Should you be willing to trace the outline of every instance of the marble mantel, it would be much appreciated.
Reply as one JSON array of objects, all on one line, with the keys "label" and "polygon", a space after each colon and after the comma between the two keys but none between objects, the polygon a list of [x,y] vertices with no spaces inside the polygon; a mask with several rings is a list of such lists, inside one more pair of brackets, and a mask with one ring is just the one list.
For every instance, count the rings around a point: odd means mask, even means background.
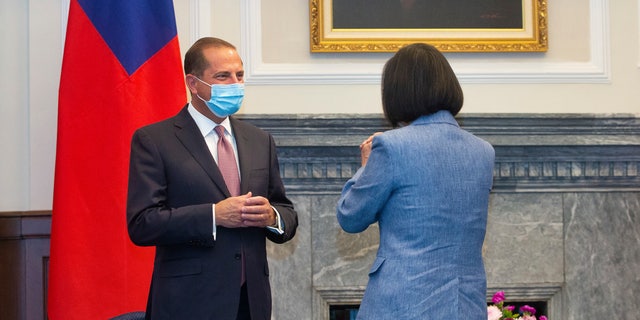
[{"label": "marble mantel", "polygon": [[[458,120],[463,128],[489,141],[496,148],[495,192],[567,190],[593,190],[599,188],[608,189],[640,190],[638,166],[640,139],[640,118],[634,115],[619,115],[551,114],[541,115],[521,114],[492,114],[466,115],[458,115]],[[357,146],[371,133],[390,129],[380,114],[362,115],[305,115],[247,116],[243,118],[272,133],[278,146],[283,175],[292,193],[298,191],[316,193],[322,189],[333,191],[341,188],[343,183],[359,167],[359,152]]]}]

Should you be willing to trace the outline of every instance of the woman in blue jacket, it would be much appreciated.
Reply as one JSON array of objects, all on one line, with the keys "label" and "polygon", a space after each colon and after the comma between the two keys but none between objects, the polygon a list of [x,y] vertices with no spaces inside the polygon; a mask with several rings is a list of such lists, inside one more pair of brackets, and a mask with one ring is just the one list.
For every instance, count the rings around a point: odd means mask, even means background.
[{"label": "woman in blue jacket", "polygon": [[382,79],[382,103],[385,117],[395,129],[372,135],[360,145],[362,166],[344,186],[337,208],[337,219],[346,232],[355,233],[364,231],[368,226],[377,222],[379,226],[380,243],[376,258],[369,273],[369,281],[358,314],[357,319],[449,319],[486,320],[486,278],[482,255],[482,247],[485,235],[495,152],[489,143],[460,128],[455,118],[463,105],[463,93],[455,74],[444,56],[433,46],[420,43],[403,47],[385,64]]}]

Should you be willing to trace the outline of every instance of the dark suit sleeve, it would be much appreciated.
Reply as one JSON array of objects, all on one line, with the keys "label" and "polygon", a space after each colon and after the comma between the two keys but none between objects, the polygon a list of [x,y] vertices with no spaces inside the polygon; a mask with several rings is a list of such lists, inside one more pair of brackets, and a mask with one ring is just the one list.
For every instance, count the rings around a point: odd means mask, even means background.
[{"label": "dark suit sleeve", "polygon": [[[213,218],[211,203],[204,203],[192,205],[178,206],[171,204],[168,198],[169,190],[167,173],[170,159],[163,158],[160,149],[170,140],[163,136],[151,135],[144,129],[139,129],[134,134],[131,144],[127,206],[127,220],[129,235],[131,239],[136,245],[147,246],[186,244],[213,246],[212,229]],[[171,192],[176,193],[187,188],[180,188],[180,182],[174,182],[178,185],[173,187]],[[178,193],[177,198],[183,196]]]},{"label": "dark suit sleeve", "polygon": [[291,201],[287,198],[284,186],[280,175],[279,164],[277,156],[275,143],[272,136],[269,134],[270,152],[270,177],[268,193],[268,198],[272,206],[276,208],[280,214],[281,219],[284,225],[284,233],[280,235],[266,229],[267,238],[276,243],[283,243],[293,238],[296,232],[298,224],[298,218]]}]

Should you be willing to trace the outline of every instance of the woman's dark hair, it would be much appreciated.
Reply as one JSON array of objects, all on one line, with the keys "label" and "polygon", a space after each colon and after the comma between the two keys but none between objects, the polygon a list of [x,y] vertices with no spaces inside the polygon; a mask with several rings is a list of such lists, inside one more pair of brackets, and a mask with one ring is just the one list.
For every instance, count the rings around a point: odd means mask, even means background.
[{"label": "woman's dark hair", "polygon": [[210,47],[223,48],[230,48],[236,50],[235,46],[224,40],[212,37],[204,37],[196,41],[188,50],[185,55],[184,62],[184,68],[185,74],[192,74],[200,77],[205,69],[209,67],[209,63],[208,62],[203,54],[203,50]]},{"label": "woman's dark hair", "polygon": [[441,110],[448,110],[454,117],[459,112],[463,104],[463,92],[454,71],[442,53],[432,46],[424,43],[415,43],[402,48],[390,59],[385,64],[382,76],[382,104],[385,117],[393,127],[398,127],[400,123],[409,123],[423,115],[429,115]]}]

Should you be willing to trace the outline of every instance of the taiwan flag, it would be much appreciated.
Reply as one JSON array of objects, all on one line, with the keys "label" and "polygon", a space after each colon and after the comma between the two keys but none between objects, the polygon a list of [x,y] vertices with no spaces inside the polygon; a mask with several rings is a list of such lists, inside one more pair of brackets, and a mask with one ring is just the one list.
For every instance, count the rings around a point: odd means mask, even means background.
[{"label": "taiwan flag", "polygon": [[137,247],[129,240],[126,223],[126,206],[129,152],[131,137],[136,128],[174,115],[186,102],[186,93],[172,0],[70,0],[69,13],[59,91],[58,121],[47,310],[50,319],[108,319],[124,313],[145,310],[155,249]]}]

